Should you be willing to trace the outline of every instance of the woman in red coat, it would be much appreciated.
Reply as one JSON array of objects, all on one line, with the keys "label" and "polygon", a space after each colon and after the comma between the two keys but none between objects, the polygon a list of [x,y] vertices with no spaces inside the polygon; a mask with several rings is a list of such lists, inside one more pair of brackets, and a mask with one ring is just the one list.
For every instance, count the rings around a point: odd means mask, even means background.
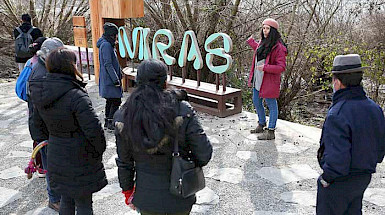
[{"label": "woman in red coat", "polygon": [[[276,122],[278,118],[278,110],[277,99],[279,96],[280,89],[281,73],[285,71],[286,67],[286,60],[287,50],[279,32],[278,33],[279,23],[273,19],[265,19],[262,24],[261,39],[257,43],[251,35],[247,42],[254,49],[254,55],[251,68],[248,82],[248,86],[253,88],[253,102],[258,114],[258,125],[255,129],[251,130],[251,133],[263,133],[257,138],[261,140],[268,140],[275,139],[275,135],[274,133],[276,126]],[[263,129],[266,127],[266,116],[262,101],[264,98],[269,109],[269,123],[267,129]]]}]

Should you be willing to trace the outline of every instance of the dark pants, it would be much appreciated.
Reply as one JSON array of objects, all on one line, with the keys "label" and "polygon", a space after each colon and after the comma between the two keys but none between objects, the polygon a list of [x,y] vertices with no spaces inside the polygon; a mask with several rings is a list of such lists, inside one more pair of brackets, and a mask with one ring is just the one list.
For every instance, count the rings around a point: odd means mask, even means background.
[{"label": "dark pants", "polygon": [[106,98],[105,113],[105,118],[108,119],[113,119],[113,117],[116,111],[118,110],[121,103],[121,98]]},{"label": "dark pants", "polygon": [[[47,185],[47,189],[49,200],[50,202],[55,203],[60,201],[61,197],[61,195],[57,193],[54,192],[50,187],[49,181],[50,175],[50,174],[51,173],[47,172],[45,177]],[[44,169],[47,170],[47,147],[49,146],[45,146],[39,151],[41,152],[41,156]]]},{"label": "dark pants", "polygon": [[62,215],[74,215],[75,213],[75,206],[76,208],[77,215],[91,215],[93,214],[92,203],[92,194],[88,195],[80,198],[73,199],[73,198],[62,195],[61,198],[60,209],[59,214]]},{"label": "dark pants", "polygon": [[317,204],[316,211],[317,215],[362,215],[362,203],[363,195],[371,180],[371,174],[360,175],[352,176],[340,181],[336,181],[332,183],[329,187],[324,188],[321,184],[319,179],[317,183],[318,187],[317,194]]},{"label": "dark pants", "polygon": [[157,213],[145,211],[140,210],[140,214],[143,215],[188,215],[190,214],[190,210],[188,211],[176,213]]}]

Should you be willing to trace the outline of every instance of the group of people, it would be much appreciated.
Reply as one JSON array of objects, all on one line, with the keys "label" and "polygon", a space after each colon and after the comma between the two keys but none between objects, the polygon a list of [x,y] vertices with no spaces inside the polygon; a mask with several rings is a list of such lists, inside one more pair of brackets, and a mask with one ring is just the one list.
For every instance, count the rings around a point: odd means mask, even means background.
[{"label": "group of people", "polygon": [[[156,59],[145,60],[139,65],[135,89],[121,107],[122,90],[121,83],[122,75],[115,48],[118,31],[117,26],[111,23],[104,24],[104,34],[98,41],[100,67],[99,88],[99,95],[106,99],[104,127],[100,122],[85,88],[82,75],[76,68],[76,55],[65,47],[59,38],[43,38],[41,32],[32,26],[24,14],[21,32],[37,32],[33,38],[33,67],[28,83],[29,127],[32,139],[37,143],[48,139],[49,145],[42,150],[43,165],[48,171],[46,176],[49,201],[49,206],[63,214],[93,214],[92,205],[92,194],[108,184],[102,161],[102,156],[106,148],[105,129],[113,130],[116,137],[118,176],[126,204],[144,214],[189,214],[196,200],[194,195],[187,198],[182,198],[171,194],[169,190],[174,139],[178,140],[179,152],[182,157],[193,162],[197,167],[203,167],[210,161],[212,154],[212,147],[202,127],[194,110],[189,103],[186,92],[167,88],[167,65]],[[319,163],[323,172],[318,181],[317,214],[361,214],[363,193],[368,186],[377,164],[382,162],[385,152],[385,121],[382,109],[365,95],[362,85],[363,68],[359,55],[340,55],[335,58],[332,71],[334,92],[332,105],[328,112],[323,129],[318,154]],[[277,97],[279,97],[281,74],[286,68],[287,47],[280,35],[278,22],[273,19],[267,19],[262,22],[259,41],[252,36],[246,42],[255,50],[248,82],[253,92],[253,101],[258,117],[257,127],[249,132],[259,134],[258,140],[274,140],[278,114]],[[182,125],[176,129],[173,122],[176,117],[183,117]],[[269,119],[267,123],[263,100],[265,100],[269,111]],[[22,63],[26,59],[21,60],[16,57],[18,63]],[[19,30],[15,30],[15,39],[18,35]]]},{"label": "group of people", "polygon": [[[180,156],[191,161],[198,167],[205,166],[211,158],[212,147],[193,109],[187,101],[187,95],[184,91],[166,89],[167,67],[161,61],[153,59],[142,62],[138,69],[137,88],[119,110],[122,94],[121,82],[122,76],[115,49],[118,30],[117,26],[108,22],[104,26],[104,33],[98,42],[100,66],[99,95],[106,99],[104,127],[100,122],[85,88],[82,75],[77,69],[77,58],[74,52],[66,48],[60,39],[37,37],[30,46],[32,69],[28,79],[29,128],[32,139],[38,143],[48,139],[49,144],[41,149],[43,166],[47,171],[46,176],[49,201],[48,206],[63,215],[78,214],[84,215],[93,214],[92,203],[92,194],[100,190],[108,184],[102,160],[103,153],[106,149],[106,140],[104,130],[115,130],[118,157],[117,160],[119,181],[126,204],[137,210],[142,214],[189,214],[196,200],[195,195],[185,198],[175,196],[169,192],[173,144],[177,135]],[[174,125],[174,119],[179,116],[184,119],[176,132]],[[23,18],[23,22],[32,23]],[[24,33],[29,33],[27,28]]]}]

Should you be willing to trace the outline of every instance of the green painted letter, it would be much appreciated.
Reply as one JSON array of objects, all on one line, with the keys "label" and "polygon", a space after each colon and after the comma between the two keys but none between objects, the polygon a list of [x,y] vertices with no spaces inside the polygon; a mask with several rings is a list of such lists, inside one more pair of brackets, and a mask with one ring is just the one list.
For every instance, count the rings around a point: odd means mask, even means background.
[{"label": "green painted letter", "polygon": [[[220,74],[225,72],[231,67],[232,61],[232,57],[228,54],[227,53],[231,52],[232,48],[232,41],[230,37],[227,34],[223,33],[214,33],[207,38],[205,44],[205,48],[206,52],[208,52],[206,55],[206,63],[208,67],[212,72]],[[218,48],[212,49],[210,48],[210,44],[215,41],[218,37],[222,37],[223,38],[224,48]],[[213,61],[214,55],[221,57],[226,59],[226,65],[216,66],[213,65]]]},{"label": "green painted letter", "polygon": [[[159,59],[162,57],[165,63],[170,66],[175,64],[176,63],[176,59],[173,57],[167,54],[166,51],[168,49],[174,44],[175,40],[171,31],[166,29],[159,29],[155,34],[153,38],[152,50],[153,58],[158,59]],[[160,35],[164,35],[168,37],[168,44],[163,44],[165,43],[158,42],[159,38]]]},{"label": "green painted letter", "polygon": [[[139,58],[140,60],[147,59],[151,58],[151,54],[148,42],[148,35],[150,31],[150,29],[149,28],[145,28],[139,27],[135,28],[132,33],[132,47],[128,37],[126,31],[124,27],[120,27],[119,30],[118,38],[119,46],[119,53],[122,58],[126,58],[126,53],[128,53],[128,56],[132,59],[136,58],[138,53],[138,48],[139,50]],[[139,43],[139,48],[138,45],[138,36],[140,40]]]},{"label": "green painted letter", "polygon": [[[194,59],[194,69],[198,70],[202,68],[203,66],[203,60],[200,52],[198,43],[194,32],[190,30],[185,32],[181,48],[179,57],[178,62],[179,67],[185,67],[186,65],[186,57],[188,61],[193,61]],[[188,46],[189,38],[191,38],[191,46],[189,52],[187,57],[187,50]]]}]

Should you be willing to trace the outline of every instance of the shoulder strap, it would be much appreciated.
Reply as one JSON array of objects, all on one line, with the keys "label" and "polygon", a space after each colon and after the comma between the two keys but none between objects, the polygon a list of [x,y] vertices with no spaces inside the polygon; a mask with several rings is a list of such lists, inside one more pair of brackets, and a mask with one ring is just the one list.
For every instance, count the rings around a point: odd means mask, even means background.
[{"label": "shoulder strap", "polygon": [[27,34],[30,35],[35,28],[35,27],[32,26],[28,31]]},{"label": "shoulder strap", "polygon": [[17,27],[16,29],[19,33],[20,34],[25,33],[19,28],[21,27]]},{"label": "shoulder strap", "polygon": [[[175,136],[174,145],[174,149],[172,154],[173,158],[175,156],[179,156],[178,140],[179,134],[178,136],[179,128],[182,125],[183,121],[183,116],[177,116],[176,118],[175,116],[174,123],[174,127],[176,132]],[[178,102],[178,106],[177,111],[178,109],[178,113],[179,115],[180,103],[181,102]]]},{"label": "shoulder strap", "polygon": [[179,137],[178,132],[179,129],[177,127],[176,132],[176,134],[174,142],[174,148],[172,156],[177,156],[179,155],[178,142],[178,135]]}]

